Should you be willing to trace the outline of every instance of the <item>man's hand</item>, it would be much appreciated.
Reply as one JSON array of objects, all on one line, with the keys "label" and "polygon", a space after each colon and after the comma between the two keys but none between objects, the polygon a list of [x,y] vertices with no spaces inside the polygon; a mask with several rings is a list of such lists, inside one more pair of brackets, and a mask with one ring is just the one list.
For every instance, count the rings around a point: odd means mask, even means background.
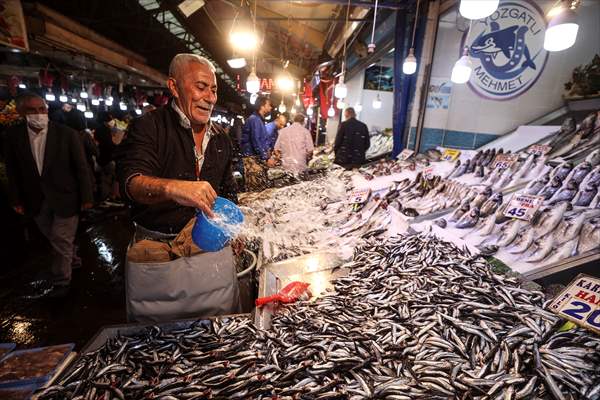
[{"label": "man's hand", "polygon": [[212,207],[217,196],[217,194],[209,183],[205,181],[170,181],[166,188],[167,196],[172,200],[184,206],[196,207],[204,212],[209,218],[213,218]]},{"label": "man's hand", "polygon": [[17,205],[13,207],[13,208],[16,213],[20,215],[24,215],[25,213],[24,207],[20,205]]},{"label": "man's hand", "polygon": [[93,207],[93,203],[91,202],[84,202],[86,203],[82,203],[81,208],[82,211],[90,209]]}]

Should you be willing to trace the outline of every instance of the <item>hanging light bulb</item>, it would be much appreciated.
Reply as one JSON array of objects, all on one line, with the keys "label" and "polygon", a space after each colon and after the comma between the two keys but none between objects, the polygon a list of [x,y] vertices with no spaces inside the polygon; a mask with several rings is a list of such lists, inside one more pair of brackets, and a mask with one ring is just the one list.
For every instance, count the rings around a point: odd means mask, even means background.
[{"label": "hanging light bulb", "polygon": [[135,109],[135,113],[136,115],[140,115],[142,114],[142,110],[138,108]]},{"label": "hanging light bulb", "polygon": [[300,97],[298,96],[296,96],[295,105],[295,106],[300,107],[301,103],[300,101]]},{"label": "hanging light bulb", "polygon": [[54,101],[56,100],[56,96],[52,93],[51,89],[49,89],[45,96],[45,99],[48,101]]},{"label": "hanging light bulb", "polygon": [[313,107],[311,106],[309,106],[306,111],[308,116],[311,117],[312,117],[313,113]]},{"label": "hanging light bulb", "polygon": [[82,87],[82,91],[80,93],[80,98],[85,99],[89,98],[88,97],[88,94],[86,90],[85,91],[85,87]]},{"label": "hanging light bulb", "polygon": [[382,106],[382,101],[381,101],[379,93],[378,93],[376,97],[373,101],[372,103],[372,107],[375,109],[380,109]]},{"label": "hanging light bulb", "polygon": [[414,55],[414,48],[410,48],[409,53],[405,60],[404,59],[403,68],[403,73],[407,75],[411,75],[415,73],[417,68],[417,60],[415,56]]},{"label": "hanging light bulb", "polygon": [[242,57],[240,58],[232,58],[227,60],[228,65],[232,68],[234,69],[238,69],[242,68],[246,66],[246,59]]},{"label": "hanging light bulb", "polygon": [[110,107],[111,106],[113,105],[113,101],[112,97],[110,97],[105,100],[105,105]]},{"label": "hanging light bulb", "polygon": [[260,89],[260,81],[257,75],[256,74],[255,68],[253,67],[250,74],[248,75],[246,83],[246,90],[250,93],[258,93]]},{"label": "hanging light bulb", "polygon": [[339,109],[343,109],[345,107],[345,103],[344,103],[343,99],[339,99],[336,104],[336,107]]},{"label": "hanging light bulb", "polygon": [[77,99],[75,98],[71,98],[71,102],[73,103],[77,103]]},{"label": "hanging light bulb", "polygon": [[561,51],[570,48],[575,43],[579,27],[576,21],[577,17],[573,10],[569,9],[566,9],[552,17],[545,32],[544,43],[544,49],[548,51]]},{"label": "hanging light bulb", "polygon": [[296,110],[295,106],[292,106],[291,111],[290,111],[292,115],[296,114]]},{"label": "hanging light bulb", "polygon": [[21,89],[26,89],[27,87],[28,86],[24,83],[23,82],[19,83],[18,87]]},{"label": "hanging light bulb", "polygon": [[64,103],[68,102],[68,97],[65,95],[63,94],[59,96],[59,98],[60,102]]},{"label": "hanging light bulb", "polygon": [[78,103],[76,107],[76,109],[82,112],[85,112],[86,111],[86,107],[85,104],[81,103]]},{"label": "hanging light bulb", "polygon": [[282,98],[282,100],[278,108],[278,111],[281,113],[285,113],[287,109],[286,105],[285,104]]},{"label": "hanging light bulb", "polygon": [[143,101],[142,103],[142,107],[145,107],[149,105],[150,104],[146,101]]},{"label": "hanging light bulb", "polygon": [[451,77],[451,81],[458,84],[463,84],[469,81],[472,70],[472,63],[470,58],[468,54],[468,47],[465,47],[463,55],[455,64],[452,70]]},{"label": "hanging light bulb", "polygon": [[91,102],[91,104],[95,106],[99,106],[100,102],[99,99],[92,99]]},{"label": "hanging light bulb", "polygon": [[332,104],[328,110],[327,114],[330,118],[335,116],[335,110],[333,106]]},{"label": "hanging light bulb", "polygon": [[258,94],[256,93],[252,93],[250,97],[250,102],[253,106],[255,104],[258,97]]},{"label": "hanging light bulb", "polygon": [[360,103],[356,103],[354,108],[357,113],[360,113],[362,110],[362,104]]},{"label": "hanging light bulb", "polygon": [[120,110],[125,111],[127,110],[127,104],[123,102],[120,102],[119,105]]},{"label": "hanging light bulb", "polygon": [[84,114],[85,118],[89,119],[93,118],[94,115],[92,111],[85,111]]},{"label": "hanging light bulb", "polygon": [[342,74],[339,79],[339,81],[334,90],[334,96],[339,99],[344,99],[347,95],[347,88],[345,84],[344,83],[344,75]]},{"label": "hanging light bulb", "polygon": [[499,4],[499,0],[461,0],[460,4],[459,9],[460,14],[464,17],[473,20],[482,19],[487,17],[494,13],[497,9]]}]

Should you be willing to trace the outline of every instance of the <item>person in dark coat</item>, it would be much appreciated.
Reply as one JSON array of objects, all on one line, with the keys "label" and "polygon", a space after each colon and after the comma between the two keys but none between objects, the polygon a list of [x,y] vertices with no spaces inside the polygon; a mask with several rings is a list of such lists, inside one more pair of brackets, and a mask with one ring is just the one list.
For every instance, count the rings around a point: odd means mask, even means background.
[{"label": "person in dark coat", "polygon": [[370,139],[368,129],[366,125],[356,119],[356,114],[354,109],[350,107],[344,111],[345,121],[340,124],[336,137],[334,146],[335,158],[335,163],[347,169],[350,169],[358,167],[365,163],[365,154],[370,145]]},{"label": "person in dark coat", "polygon": [[51,279],[55,286],[64,290],[70,285],[74,250],[74,241],[81,210],[91,208],[93,199],[90,174],[78,132],[68,127],[48,120],[48,109],[44,99],[36,94],[30,93],[19,96],[16,102],[17,111],[25,118],[26,123],[15,126],[7,132],[6,161],[9,195],[13,208],[18,214],[32,216],[40,230],[48,239],[54,251],[51,272]]}]

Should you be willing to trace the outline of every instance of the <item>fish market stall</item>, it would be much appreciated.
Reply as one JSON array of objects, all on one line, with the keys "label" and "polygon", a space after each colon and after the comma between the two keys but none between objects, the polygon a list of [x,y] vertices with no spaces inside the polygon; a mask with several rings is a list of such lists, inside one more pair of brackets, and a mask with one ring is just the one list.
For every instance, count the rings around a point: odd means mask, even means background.
[{"label": "fish market stall", "polygon": [[40,399],[92,398],[98,396],[133,399],[158,398],[270,399],[315,398],[387,398],[391,399],[488,397],[529,398],[595,398],[600,388],[600,338],[580,327],[561,332],[564,320],[545,309],[545,294],[515,278],[496,274],[483,258],[473,256],[452,244],[428,235],[414,235],[368,241],[357,248],[351,261],[343,265],[349,273],[331,280],[331,289],[318,297],[281,306],[273,316],[270,330],[259,329],[246,315],[192,323],[172,329],[149,327],[137,332],[124,331],[83,352],[77,362],[51,386],[39,394]]}]

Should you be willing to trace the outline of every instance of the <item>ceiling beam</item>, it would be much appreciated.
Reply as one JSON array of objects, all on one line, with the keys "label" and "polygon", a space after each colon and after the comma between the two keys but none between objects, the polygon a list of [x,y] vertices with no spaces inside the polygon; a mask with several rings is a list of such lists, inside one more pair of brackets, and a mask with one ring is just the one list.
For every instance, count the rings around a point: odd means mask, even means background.
[{"label": "ceiling beam", "polygon": [[[281,3],[313,4],[325,4],[348,5],[349,0],[275,0],[262,0],[262,2]],[[413,1],[411,0],[378,0],[378,8],[401,9],[407,8]],[[371,8],[375,7],[375,1],[371,0],[351,0],[351,6],[367,8]]]},{"label": "ceiling beam", "polygon": [[[282,16],[278,17],[274,17],[258,16],[256,20],[269,21],[289,20],[294,21],[345,21],[346,19],[342,17],[288,17]],[[358,18],[350,18],[347,20],[351,22],[355,21],[362,22],[366,21],[370,21],[370,19]],[[223,18],[220,20],[233,20],[233,17],[228,17],[227,18]],[[247,17],[243,18],[238,17],[237,20],[241,20],[243,19],[248,20],[251,19]]]},{"label": "ceiling beam", "polygon": [[317,49],[322,49],[325,42],[325,34],[322,32],[305,24],[288,24],[284,22],[288,20],[287,16],[277,13],[265,7],[257,6],[257,18],[263,17],[272,18],[284,18],[284,20],[274,20],[282,29],[288,30],[291,34],[299,39],[304,41]]}]

